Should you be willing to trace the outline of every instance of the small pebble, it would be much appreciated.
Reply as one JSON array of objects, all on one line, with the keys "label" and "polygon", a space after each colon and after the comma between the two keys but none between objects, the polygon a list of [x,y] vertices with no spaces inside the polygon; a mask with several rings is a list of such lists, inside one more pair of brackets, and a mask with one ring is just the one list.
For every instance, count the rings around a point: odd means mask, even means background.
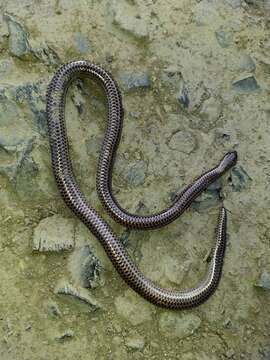
[{"label": "small pebble", "polygon": [[180,103],[184,108],[188,108],[190,103],[190,98],[189,100],[188,92],[186,88],[185,88],[178,94],[177,98]]},{"label": "small pebble", "polygon": [[134,351],[141,351],[143,350],[145,346],[145,342],[143,338],[139,337],[131,337],[126,339],[125,343],[127,347]]},{"label": "small pebble", "polygon": [[58,306],[55,302],[50,302],[52,303],[48,303],[47,307],[48,313],[52,318],[57,318],[61,316],[61,312]]},{"label": "small pebble", "polygon": [[25,331],[30,331],[32,329],[32,325],[31,324],[27,324],[25,328]]},{"label": "small pebble", "polygon": [[96,310],[101,308],[101,306],[93,296],[91,295],[89,291],[84,288],[78,286],[76,287],[65,281],[66,280],[61,280],[57,286],[55,288],[54,293],[56,294],[67,295],[75,298],[89,305],[91,311],[96,311]]},{"label": "small pebble", "polygon": [[46,252],[51,251],[56,251],[69,250],[74,247],[75,243],[74,221],[71,219],[66,219],[59,215],[54,215],[40,221],[40,222],[35,229],[34,232],[32,247],[34,251]]},{"label": "small pebble", "polygon": [[151,86],[151,82],[150,77],[146,72],[138,71],[127,71],[129,72],[124,72],[120,74],[119,79],[120,77],[120,82],[125,90],[128,91],[145,88],[150,88]]},{"label": "small pebble", "polygon": [[266,271],[263,271],[261,274],[259,279],[255,286],[261,288],[265,290],[270,290],[270,273]]},{"label": "small pebble", "polygon": [[253,75],[251,75],[249,76],[244,78],[236,81],[232,83],[233,89],[234,89],[238,91],[247,92],[255,91],[260,89],[260,87],[257,82],[257,81]]},{"label": "small pebble", "polygon": [[22,25],[16,21],[13,17],[8,14],[5,14],[4,18],[6,21],[8,25],[9,35],[9,50],[11,54],[19,58],[23,58],[31,53],[31,50],[28,39],[28,35],[26,31]]},{"label": "small pebble", "polygon": [[61,343],[71,340],[74,336],[74,331],[70,329],[66,329],[68,330],[65,330],[63,334],[59,334],[61,335],[55,337],[55,340],[60,343]]},{"label": "small pebble", "polygon": [[101,277],[100,279],[101,271],[101,265],[100,261],[96,256],[93,249],[88,245],[82,247],[75,250],[71,255],[69,259],[68,266],[70,272],[74,282],[78,285],[87,288],[95,288],[101,285]]},{"label": "small pebble", "polygon": [[233,42],[233,36],[232,32],[229,32],[221,30],[215,33],[217,40],[219,44],[222,48],[228,48]]}]

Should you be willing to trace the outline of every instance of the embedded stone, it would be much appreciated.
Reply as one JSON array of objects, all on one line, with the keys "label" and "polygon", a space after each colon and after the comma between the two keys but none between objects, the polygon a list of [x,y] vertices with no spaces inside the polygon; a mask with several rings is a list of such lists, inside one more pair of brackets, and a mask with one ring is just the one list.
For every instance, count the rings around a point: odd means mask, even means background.
[{"label": "embedded stone", "polygon": [[89,245],[87,245],[75,250],[71,255],[69,260],[69,264],[68,266],[72,277],[74,282],[79,285],[86,288],[95,288],[100,286],[101,280],[100,275],[101,277],[101,264],[100,262]]},{"label": "embedded stone", "polygon": [[232,85],[234,90],[245,92],[250,92],[255,91],[260,89],[260,87],[257,82],[256,78],[252,75],[247,76],[249,77],[245,77],[234,82],[233,83]]},{"label": "embedded stone", "polygon": [[34,233],[32,247],[34,251],[46,252],[55,251],[70,250],[74,247],[75,243],[75,225],[72,219],[63,218],[62,216],[58,215],[54,215],[52,216],[41,220],[37,227],[35,228]]},{"label": "embedded stone", "polygon": [[270,290],[270,273],[266,271],[263,271],[261,274],[259,279],[255,286],[261,288],[265,290]]},{"label": "embedded stone", "polygon": [[4,19],[7,21],[9,33],[9,49],[11,54],[19,58],[23,58],[27,56],[31,53],[31,48],[29,44],[28,38],[28,34],[24,27],[11,16],[9,14],[5,14]]},{"label": "embedded stone", "polygon": [[147,88],[151,87],[151,82],[150,77],[146,72],[138,71],[128,71],[120,74],[120,82],[123,86],[124,90],[129,91],[137,89]]}]

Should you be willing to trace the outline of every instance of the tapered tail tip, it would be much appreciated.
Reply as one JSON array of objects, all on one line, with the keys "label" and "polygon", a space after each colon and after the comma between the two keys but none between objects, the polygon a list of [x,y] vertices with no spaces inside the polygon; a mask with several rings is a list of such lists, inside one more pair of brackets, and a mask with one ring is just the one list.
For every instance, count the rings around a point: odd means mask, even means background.
[{"label": "tapered tail tip", "polygon": [[224,206],[223,204],[220,210],[220,214],[222,215],[226,215],[227,211],[225,207]]},{"label": "tapered tail tip", "polygon": [[222,205],[222,207],[220,209],[219,215],[220,223],[224,224],[225,222],[226,224],[227,216],[227,212],[226,208]]}]

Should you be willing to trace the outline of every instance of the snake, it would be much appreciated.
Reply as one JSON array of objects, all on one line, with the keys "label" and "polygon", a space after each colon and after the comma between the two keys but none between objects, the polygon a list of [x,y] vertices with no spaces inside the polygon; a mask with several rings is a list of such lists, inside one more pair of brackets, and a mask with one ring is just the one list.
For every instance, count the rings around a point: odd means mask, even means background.
[{"label": "snake", "polygon": [[65,117],[65,107],[67,91],[74,79],[87,77],[95,81],[104,89],[107,100],[107,124],[97,167],[97,191],[106,209],[112,217],[123,225],[140,229],[154,229],[168,224],[182,214],[190,205],[192,201],[214,181],[237,162],[237,151],[230,151],[224,156],[216,167],[204,173],[177,195],[171,207],[154,215],[146,216],[133,215],[124,210],[117,202],[112,194],[112,168],[121,133],[124,112],[119,88],[112,75],[101,66],[86,60],[76,60],[62,65],[55,73],[47,88],[46,103],[46,109],[53,173],[60,193],[65,203],[86,226],[99,241],[116,270],[129,287],[150,302],[158,306],[170,309],[188,309],[199,305],[206,301],[216,290],[221,277],[226,246],[227,211],[223,205],[220,209],[216,231],[216,241],[212,251],[212,257],[205,277],[197,287],[182,291],[163,289],[141,272],[128,253],[125,247],[109,225],[90,204],[80,189],[75,177],[70,156]]}]

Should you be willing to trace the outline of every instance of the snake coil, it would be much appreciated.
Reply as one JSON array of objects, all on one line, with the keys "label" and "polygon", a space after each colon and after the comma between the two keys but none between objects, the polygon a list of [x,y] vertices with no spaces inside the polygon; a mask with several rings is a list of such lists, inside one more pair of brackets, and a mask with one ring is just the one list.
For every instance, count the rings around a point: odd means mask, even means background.
[{"label": "snake coil", "polygon": [[55,74],[48,87],[47,96],[47,115],[53,171],[59,190],[66,204],[83,222],[101,243],[115,268],[128,285],[147,300],[159,306],[176,309],[190,308],[201,304],[216,290],[221,276],[226,245],[226,211],[223,206],[220,211],[216,235],[216,242],[206,277],[199,286],[187,291],[173,291],[162,289],[143,275],[131,259],[123,245],[106,222],[101,217],[89,204],[80,190],[73,173],[69,152],[65,121],[65,104],[66,94],[70,84],[74,78],[88,76],[97,82],[104,88],[107,98],[107,107],[108,113],[107,126],[98,163],[97,176],[97,190],[100,198],[106,210],[114,219],[127,227],[141,229],[152,229],[168,224],[178,217],[190,206],[191,202],[213,182],[236,163],[237,155],[235,151],[227,153],[216,167],[202,175],[178,195],[170,207],[154,215],[146,216],[141,216],[130,214],[119,205],[111,192],[112,184],[111,176],[114,158],[121,135],[123,111],[121,96],[116,83],[110,74],[101,67],[88,61],[75,61],[63,65]]}]

